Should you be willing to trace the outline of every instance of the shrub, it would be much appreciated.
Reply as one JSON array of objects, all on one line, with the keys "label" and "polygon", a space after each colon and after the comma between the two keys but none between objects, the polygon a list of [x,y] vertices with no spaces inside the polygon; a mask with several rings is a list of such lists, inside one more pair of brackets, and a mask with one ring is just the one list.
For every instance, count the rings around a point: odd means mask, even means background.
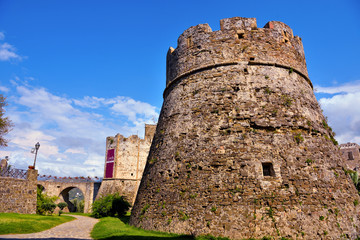
[{"label": "shrub", "polygon": [[60,208],[59,213],[59,217],[63,212],[63,210],[66,206],[67,208],[67,203],[63,202],[61,202],[56,205]]},{"label": "shrub", "polygon": [[125,214],[129,209],[131,205],[125,200],[123,196],[121,196],[117,193],[113,194],[109,194],[100,198],[93,203],[92,208],[92,212],[91,216],[97,218],[105,217],[109,216],[114,217],[120,217],[125,215]]},{"label": "shrub", "polygon": [[53,196],[51,197],[46,194],[47,193],[42,193],[42,190],[39,186],[37,189],[37,202],[36,213],[40,215],[49,215],[53,213],[57,205],[54,203],[58,198],[59,197]]},{"label": "shrub", "polygon": [[67,203],[63,202],[58,203],[57,206],[61,209],[59,210],[63,210],[66,206],[67,208]]}]

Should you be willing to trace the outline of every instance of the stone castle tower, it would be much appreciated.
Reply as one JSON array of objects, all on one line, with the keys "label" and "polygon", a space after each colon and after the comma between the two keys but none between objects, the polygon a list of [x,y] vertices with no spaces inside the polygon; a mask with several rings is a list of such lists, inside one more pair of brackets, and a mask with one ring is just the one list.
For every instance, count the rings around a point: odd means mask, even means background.
[{"label": "stone castle tower", "polygon": [[127,138],[118,133],[115,137],[107,137],[106,142],[106,154],[104,170],[104,177],[98,193],[97,198],[109,194],[118,193],[123,196],[125,196],[132,205],[134,202],[143,173],[152,140],[156,129],[156,125],[149,124],[145,124],[145,138],[141,139],[137,135],[133,135]]},{"label": "stone castle tower", "polygon": [[220,20],[221,31],[212,31],[207,23],[188,28],[179,38],[177,49],[170,48],[167,57],[167,77],[164,101],[155,135],[130,220],[130,224],[147,229],[198,235],[209,234],[237,239],[268,236],[302,239],[328,239],[355,238],[359,235],[360,217],[359,196],[349,177],[343,171],[339,149],[334,144],[333,133],[328,126],[314,95],[312,84],[308,76],[302,42],[285,23],[271,21],[262,28],[257,28],[256,18],[235,18]]}]

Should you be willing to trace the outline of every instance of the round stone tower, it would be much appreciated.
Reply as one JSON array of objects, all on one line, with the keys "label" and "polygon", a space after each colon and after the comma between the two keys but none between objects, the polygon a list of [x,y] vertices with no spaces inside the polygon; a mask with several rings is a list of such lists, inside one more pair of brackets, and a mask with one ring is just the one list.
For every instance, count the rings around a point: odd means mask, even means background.
[{"label": "round stone tower", "polygon": [[293,35],[292,31],[286,24],[279,22],[269,22],[262,28],[257,28],[256,18],[235,18],[220,20],[221,30],[213,32],[207,23],[188,28],[179,38],[177,49],[170,48],[167,57],[167,79],[163,105],[156,131],[130,221],[132,225],[147,229],[196,235],[209,234],[237,239],[268,236],[302,239],[325,239],[356,238],[359,234],[360,219],[359,196],[351,180],[342,167],[341,157],[332,129],[328,126],[314,95],[312,84],[308,77],[301,38]]}]

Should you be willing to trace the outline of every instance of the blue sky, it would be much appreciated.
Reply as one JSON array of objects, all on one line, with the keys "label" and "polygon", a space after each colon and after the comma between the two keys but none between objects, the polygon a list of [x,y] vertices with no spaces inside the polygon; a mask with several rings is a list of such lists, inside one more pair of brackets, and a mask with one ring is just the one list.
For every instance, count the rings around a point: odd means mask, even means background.
[{"label": "blue sky", "polygon": [[263,27],[269,20],[281,21],[292,27],[294,34],[302,38],[310,77],[317,91],[316,96],[336,133],[339,142],[360,142],[360,110],[357,106],[360,102],[360,2],[356,0],[332,1],[190,1],[76,1],[0,0],[0,92],[8,97],[7,115],[16,125],[9,135],[9,147],[0,149],[0,157],[10,156],[10,163],[19,168],[25,168],[33,162],[33,155],[29,152],[37,141],[41,143],[37,166],[41,174],[50,174],[60,176],[102,176],[105,150],[105,137],[120,133],[126,136],[137,134],[143,136],[144,123],[153,123],[157,119],[162,103],[162,95],[165,85],[165,61],[168,48],[177,46],[177,38],[188,27],[207,22],[214,31],[220,28],[220,19],[238,16],[257,18],[258,27]]}]

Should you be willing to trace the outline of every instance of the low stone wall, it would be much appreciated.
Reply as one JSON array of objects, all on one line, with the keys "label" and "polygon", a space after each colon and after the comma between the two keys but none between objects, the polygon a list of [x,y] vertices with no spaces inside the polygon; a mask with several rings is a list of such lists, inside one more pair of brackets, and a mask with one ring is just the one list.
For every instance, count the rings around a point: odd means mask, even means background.
[{"label": "low stone wall", "polygon": [[36,214],[36,207],[37,175],[37,170],[29,169],[27,173],[27,179],[19,179],[7,177],[0,177],[0,212],[31,214]]},{"label": "low stone wall", "polygon": [[100,190],[99,191],[96,198],[97,199],[103,196],[105,196],[109,194],[119,193],[119,195],[124,196],[128,202],[132,205],[134,204],[138,189],[139,188],[140,180],[120,179],[103,179]]}]

